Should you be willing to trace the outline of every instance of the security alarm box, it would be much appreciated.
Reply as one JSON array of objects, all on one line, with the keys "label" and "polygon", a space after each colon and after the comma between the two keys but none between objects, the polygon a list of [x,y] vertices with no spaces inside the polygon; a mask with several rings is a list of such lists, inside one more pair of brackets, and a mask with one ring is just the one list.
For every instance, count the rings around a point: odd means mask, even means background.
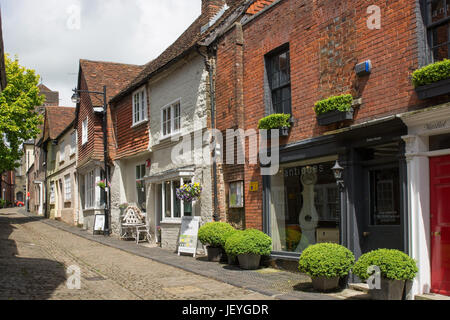
[{"label": "security alarm box", "polygon": [[372,69],[372,64],[370,60],[366,60],[368,61],[365,61],[356,65],[355,70],[355,71],[358,76],[362,76],[370,74]]},{"label": "security alarm box", "polygon": [[317,243],[335,243],[339,244],[340,242],[340,234],[339,229],[335,228],[318,228],[317,230],[316,228],[316,233]]}]

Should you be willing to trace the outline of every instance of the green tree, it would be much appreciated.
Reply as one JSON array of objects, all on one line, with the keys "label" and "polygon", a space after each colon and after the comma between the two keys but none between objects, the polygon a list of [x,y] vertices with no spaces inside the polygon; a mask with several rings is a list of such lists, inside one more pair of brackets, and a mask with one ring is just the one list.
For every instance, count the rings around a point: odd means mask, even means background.
[{"label": "green tree", "polygon": [[45,97],[40,96],[38,85],[40,77],[35,72],[20,65],[17,56],[13,60],[6,54],[5,62],[7,81],[7,86],[0,94],[0,173],[10,170],[14,170],[23,153],[20,147],[24,141],[36,138],[39,133],[39,125],[43,123],[42,117],[36,112],[35,108],[43,104]]}]

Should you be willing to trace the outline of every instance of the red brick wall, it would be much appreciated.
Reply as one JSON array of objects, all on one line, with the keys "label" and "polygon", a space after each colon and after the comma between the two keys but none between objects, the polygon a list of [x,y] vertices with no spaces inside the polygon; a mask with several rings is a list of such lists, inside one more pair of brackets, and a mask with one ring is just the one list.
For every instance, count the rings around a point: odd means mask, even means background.
[{"label": "red brick wall", "polygon": [[[121,158],[134,155],[147,150],[149,142],[149,137],[148,135],[149,131],[148,122],[142,124],[136,127],[132,128],[132,95],[129,94],[114,104],[111,108],[112,123],[114,128],[116,148],[117,147],[115,158]],[[147,114],[150,115],[149,106],[149,100],[147,94]]]},{"label": "red brick wall", "polygon": [[[217,103],[217,125],[221,130],[237,126],[236,118],[242,113],[246,129],[257,128],[258,120],[265,116],[264,86],[264,55],[288,42],[290,49],[292,103],[293,117],[297,120],[289,137],[282,139],[281,144],[290,143],[322,135],[336,126],[319,127],[313,109],[315,102],[333,95],[352,93],[354,97],[363,99],[363,105],[356,111],[354,124],[422,107],[424,103],[418,100],[410,81],[410,75],[418,66],[416,31],[415,0],[402,1],[328,0],[286,0],[280,2],[262,14],[243,26],[243,87],[244,97],[241,108],[231,103],[236,101],[237,79],[233,77],[233,69],[240,54],[236,49],[236,31],[230,31],[218,44],[216,89]],[[245,219],[247,228],[262,228],[262,180],[259,167],[245,166]],[[382,10],[381,30],[370,30],[367,26],[367,9],[369,5],[378,5]],[[370,76],[359,78],[354,73],[355,63],[372,60],[373,70]],[[250,192],[248,184],[253,181],[259,183],[259,192]]]}]

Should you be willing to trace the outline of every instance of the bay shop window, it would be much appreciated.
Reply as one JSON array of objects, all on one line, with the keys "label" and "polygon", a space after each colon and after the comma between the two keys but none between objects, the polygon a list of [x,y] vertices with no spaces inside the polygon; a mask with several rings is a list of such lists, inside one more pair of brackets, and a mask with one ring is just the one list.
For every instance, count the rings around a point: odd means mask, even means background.
[{"label": "bay shop window", "polygon": [[161,197],[161,202],[162,222],[167,221],[180,220],[184,216],[192,216],[192,203],[185,202],[178,199],[176,195],[176,191],[180,186],[192,182],[189,180],[185,180],[182,178],[174,180],[165,181],[157,186],[158,190],[158,193]]},{"label": "bay shop window", "polygon": [[104,190],[100,188],[97,184],[100,180],[104,179],[104,171],[98,168],[93,170],[92,170],[85,174],[80,176],[80,193],[83,206],[83,209],[86,210],[98,209],[105,205],[105,194]]},{"label": "bay shop window", "polygon": [[310,245],[322,242],[340,243],[340,193],[332,171],[336,159],[323,162],[298,163],[282,167],[278,173],[271,177],[270,190],[270,217],[271,235],[273,239],[273,251],[280,252],[295,252],[300,253]]}]

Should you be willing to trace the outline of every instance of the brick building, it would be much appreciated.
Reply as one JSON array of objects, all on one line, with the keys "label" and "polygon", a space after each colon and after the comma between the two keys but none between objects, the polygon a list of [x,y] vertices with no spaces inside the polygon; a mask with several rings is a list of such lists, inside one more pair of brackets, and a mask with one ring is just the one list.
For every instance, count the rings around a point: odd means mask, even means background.
[{"label": "brick building", "polygon": [[[76,106],[75,127],[77,131],[78,143],[77,169],[80,210],[79,217],[79,223],[87,229],[93,229],[94,214],[103,214],[105,206],[105,193],[96,183],[105,178],[104,157],[103,113],[103,95],[84,92],[80,92],[80,101]],[[107,102],[122,89],[141,71],[142,67],[134,65],[86,60],[80,60],[77,89],[103,93],[103,86],[106,86]],[[114,138],[110,109],[109,107],[107,113],[108,151],[110,158],[109,163],[115,155],[116,142]],[[110,172],[111,177],[114,172]]]},{"label": "brick building", "polygon": [[[260,165],[249,158],[248,142],[252,136],[247,141],[245,162],[219,166],[218,207],[221,217],[237,225],[263,230],[273,238],[273,258],[296,261],[303,250],[310,244],[328,241],[340,243],[352,250],[356,256],[377,248],[393,248],[403,250],[419,260],[420,273],[415,282],[414,292],[430,291],[429,216],[418,209],[412,218],[410,199],[415,187],[407,176],[411,165],[404,152],[408,129],[402,119],[414,117],[417,110],[448,102],[448,96],[444,95],[425,100],[418,99],[410,78],[412,72],[432,61],[448,57],[448,51],[443,50],[448,43],[446,36],[450,9],[443,5],[436,8],[437,1],[428,7],[420,1],[365,1],[361,0],[331,1],[278,0],[246,2],[246,10],[239,12],[234,24],[203,41],[216,51],[215,87],[216,125],[224,134],[227,129],[257,130],[259,120],[273,113],[291,114],[293,122],[288,137],[280,137],[279,169],[270,175],[262,175]],[[353,112],[350,119],[321,125],[313,109],[316,102],[329,97],[348,93],[353,96]],[[338,185],[332,170],[337,161],[344,169],[344,185]],[[357,74],[355,65],[366,62],[371,68],[369,72]],[[439,34],[433,51],[427,40],[432,33]],[[444,28],[443,32],[427,20],[427,15]],[[228,139],[223,154],[236,146]],[[444,104],[440,112],[448,112],[448,106]],[[418,223],[424,218],[429,220],[424,226]]]}]

